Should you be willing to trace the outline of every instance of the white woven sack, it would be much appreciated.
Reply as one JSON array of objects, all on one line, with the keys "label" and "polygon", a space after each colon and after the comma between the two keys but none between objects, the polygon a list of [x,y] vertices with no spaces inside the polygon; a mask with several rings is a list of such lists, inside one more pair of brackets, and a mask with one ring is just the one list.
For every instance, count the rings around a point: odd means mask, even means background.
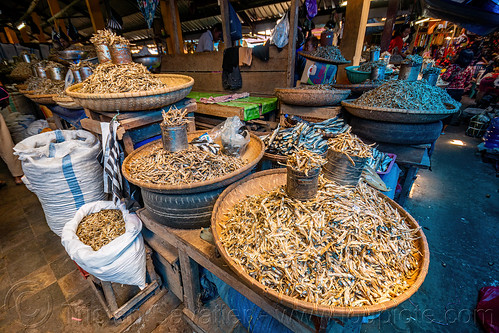
[{"label": "white woven sack", "polygon": [[32,136],[18,143],[14,148],[15,153],[21,161],[24,174],[23,181],[30,190],[36,194],[43,208],[48,225],[53,232],[60,236],[65,223],[73,218],[77,210],[86,203],[105,199],[103,188],[102,168],[98,160],[98,156],[101,150],[99,141],[92,133],[82,130],[68,130],[62,131],[58,130]]},{"label": "white woven sack", "polygon": [[[146,257],[144,243],[141,233],[142,223],[136,214],[130,214],[123,205],[117,206],[111,201],[98,201],[83,205],[76,213],[74,217],[64,226],[61,239],[62,244],[71,258],[83,269],[101,280],[130,285],[138,285],[142,290],[145,286],[146,276]],[[103,209],[121,209],[125,222],[126,232],[101,248],[95,252],[90,246],[81,242],[76,234],[79,223],[87,215],[101,211]]]}]

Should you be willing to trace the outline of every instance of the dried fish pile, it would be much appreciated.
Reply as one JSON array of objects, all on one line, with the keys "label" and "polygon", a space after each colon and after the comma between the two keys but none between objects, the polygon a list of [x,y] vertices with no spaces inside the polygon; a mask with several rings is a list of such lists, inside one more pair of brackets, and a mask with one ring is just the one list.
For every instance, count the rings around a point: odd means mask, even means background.
[{"label": "dried fish pile", "polygon": [[312,85],[307,84],[303,85],[299,85],[301,86],[295,88],[295,89],[302,90],[318,90],[333,91],[337,90],[330,84],[318,84]]},{"label": "dried fish pile", "polygon": [[352,103],[355,104],[365,106],[402,109],[436,111],[448,109],[444,103],[454,105],[457,109],[461,104],[455,101],[446,91],[439,87],[429,85],[424,81],[419,80],[410,82],[405,80],[392,80],[372,90],[366,92]]},{"label": "dried fish pile", "polygon": [[[63,93],[65,88],[65,81],[53,80],[45,78],[37,84],[38,89],[33,89],[33,94],[35,95],[39,95],[58,94]],[[28,88],[30,91],[29,87]]]},{"label": "dried fish pile", "polygon": [[92,247],[93,251],[97,251],[102,247],[126,232],[125,223],[122,212],[118,209],[104,209],[98,212],[90,214],[84,217],[79,224],[76,233],[81,242]]},{"label": "dried fish pile", "polygon": [[29,63],[23,62],[18,62],[12,71],[11,74],[13,76],[23,77],[27,77],[32,75],[31,66]]},{"label": "dried fish pile", "polygon": [[426,68],[423,72],[423,74],[440,74],[442,69],[443,68],[435,67],[429,67],[431,68]]},{"label": "dried fish pile", "polygon": [[347,61],[343,56],[340,51],[338,47],[334,46],[319,46],[317,49],[308,53],[309,55],[322,58],[333,62],[347,62]]},{"label": "dried fish pile", "polygon": [[286,165],[292,168],[297,171],[304,173],[308,176],[309,172],[321,167],[326,163],[326,160],[319,155],[308,150],[304,149],[301,149],[288,156]]},{"label": "dried fish pile", "polygon": [[329,306],[348,306],[355,307],[380,303],[393,299],[409,288],[411,279],[417,271],[419,253],[415,244],[418,229],[412,229],[406,220],[387,202],[378,196],[377,192],[363,183],[355,188],[339,186],[320,177],[318,195],[315,200],[302,202],[288,198],[283,187],[258,195],[250,196],[236,204],[220,224],[220,239],[229,256],[248,274],[259,282],[281,294],[314,303]]},{"label": "dried fish pile", "polygon": [[377,149],[373,147],[372,150],[372,157],[368,159],[367,165],[372,168],[376,171],[381,172],[385,172],[393,159],[387,153],[381,152]]},{"label": "dried fish pile", "polygon": [[115,33],[109,30],[98,30],[97,33],[93,34],[92,38],[89,41],[95,45],[100,45],[105,44],[103,45],[124,44],[129,45],[130,43],[127,39],[121,36],[116,35]]},{"label": "dried fish pile", "polygon": [[283,129],[279,127],[272,133],[265,137],[263,141],[266,146],[266,150],[268,153],[286,156],[298,150],[303,148],[319,154],[324,154],[327,150],[327,139],[323,136],[341,133],[347,131],[350,127],[342,118],[336,117],[319,123],[312,123],[302,122],[294,127]]},{"label": "dried fish pile", "polygon": [[210,180],[218,178],[235,171],[244,166],[248,162],[240,158],[203,151],[196,147],[192,146],[185,150],[170,153],[166,151],[160,146],[155,146],[144,155],[135,158],[129,162],[130,177],[138,181],[146,182],[151,184],[174,185],[188,184]]},{"label": "dried fish pile", "polygon": [[43,83],[46,79],[47,78],[42,78],[31,76],[31,77],[23,83],[26,85],[27,85],[27,90],[30,91],[39,89],[42,87]]},{"label": "dried fish pile", "polygon": [[355,69],[356,71],[367,72],[371,72],[372,70],[372,69],[380,67],[385,67],[386,65],[384,61],[377,61],[373,62],[365,62]]},{"label": "dried fish pile", "polygon": [[179,109],[175,106],[169,108],[168,112],[166,112],[163,108],[162,113],[163,121],[161,124],[164,126],[172,127],[176,127],[184,125],[188,123],[189,122],[186,118],[188,112],[188,108]]},{"label": "dried fish pile", "polygon": [[[338,134],[333,138],[328,141],[329,148],[337,152],[343,153],[350,159],[351,156],[356,156],[362,158],[370,158],[372,155],[371,150],[372,146],[366,144],[359,138],[355,135],[348,132]],[[356,165],[355,164],[352,160],[352,164]]]},{"label": "dried fish pile", "polygon": [[98,65],[93,72],[93,74],[84,81],[81,88],[78,92],[85,93],[93,93],[97,94],[148,91],[160,89],[166,86],[160,79],[153,76],[144,65],[138,63],[114,64],[108,62]]},{"label": "dried fish pile", "polygon": [[417,55],[408,55],[402,62],[402,64],[422,64],[424,60],[421,56]]},{"label": "dried fish pile", "polygon": [[61,64],[53,61],[47,61],[44,65],[45,69],[48,70],[52,68],[63,68],[65,67]]}]

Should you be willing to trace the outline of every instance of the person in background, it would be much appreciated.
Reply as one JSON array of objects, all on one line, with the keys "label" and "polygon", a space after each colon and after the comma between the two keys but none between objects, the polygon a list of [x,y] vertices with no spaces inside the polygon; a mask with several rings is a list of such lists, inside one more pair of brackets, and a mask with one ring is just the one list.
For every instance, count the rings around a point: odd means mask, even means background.
[{"label": "person in background", "polygon": [[399,26],[395,32],[394,36],[389,45],[388,52],[389,52],[393,55],[399,55],[404,58],[407,56],[403,53],[404,39],[410,34],[411,30],[410,26],[408,24],[404,24],[400,26]]},{"label": "person in background", "polygon": [[[298,53],[296,54],[295,63],[295,83],[301,79],[304,70],[306,65],[306,58],[301,55]],[[312,35],[311,36],[307,38],[303,46],[303,51],[308,52],[316,50],[319,45],[319,39]]]},{"label": "person in background", "polygon": [[217,42],[222,39],[222,25],[221,23],[217,23],[209,30],[205,32],[200,36],[198,44],[196,48],[196,52],[210,52],[214,50],[214,43]]}]

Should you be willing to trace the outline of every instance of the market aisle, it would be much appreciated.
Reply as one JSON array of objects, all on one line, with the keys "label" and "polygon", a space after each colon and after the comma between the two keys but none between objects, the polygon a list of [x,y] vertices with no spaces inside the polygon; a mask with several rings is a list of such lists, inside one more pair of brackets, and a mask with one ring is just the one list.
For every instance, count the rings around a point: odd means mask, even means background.
[{"label": "market aisle", "polygon": [[476,155],[476,145],[481,141],[464,135],[465,128],[450,126],[437,142],[436,149],[432,158],[432,171],[424,170],[420,171],[410,198],[407,202],[406,209],[413,215],[423,228],[428,241],[431,254],[429,272],[423,285],[411,299],[395,309],[382,314],[379,318],[364,326],[362,332],[480,332],[479,326],[474,323],[473,310],[476,305],[479,288],[489,285],[499,285],[499,260],[497,256],[499,252],[499,180],[495,175],[492,165],[481,162],[480,156]]}]

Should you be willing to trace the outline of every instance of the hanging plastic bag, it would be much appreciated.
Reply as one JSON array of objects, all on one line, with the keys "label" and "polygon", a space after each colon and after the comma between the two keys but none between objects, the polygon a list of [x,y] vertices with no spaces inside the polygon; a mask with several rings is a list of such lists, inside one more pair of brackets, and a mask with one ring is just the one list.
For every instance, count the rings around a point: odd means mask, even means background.
[{"label": "hanging plastic bag", "polygon": [[276,25],[273,30],[270,38],[270,42],[275,45],[279,48],[282,48],[288,44],[289,34],[289,23],[288,12],[286,12],[286,13],[282,18],[278,20]]},{"label": "hanging plastic bag", "polygon": [[221,136],[222,150],[225,154],[233,156],[240,156],[244,151],[250,139],[248,131],[243,129],[244,123],[236,116],[228,118],[225,122],[221,132]]},{"label": "hanging plastic bag", "polygon": [[[65,224],[62,233],[61,241],[68,254],[81,268],[103,281],[106,281],[130,285],[136,285],[143,289],[146,284],[146,257],[144,243],[141,233],[142,223],[136,215],[128,212],[123,205],[116,206],[112,201],[97,201],[82,206],[71,220]],[[96,251],[89,246],[81,242],[76,234],[78,226],[82,219],[89,214],[98,212],[104,209],[118,209],[122,210],[126,232],[113,240]]]},{"label": "hanging plastic bag", "polygon": [[305,5],[307,13],[306,15],[309,20],[310,20],[316,16],[318,11],[317,4],[317,0],[305,0]]}]

